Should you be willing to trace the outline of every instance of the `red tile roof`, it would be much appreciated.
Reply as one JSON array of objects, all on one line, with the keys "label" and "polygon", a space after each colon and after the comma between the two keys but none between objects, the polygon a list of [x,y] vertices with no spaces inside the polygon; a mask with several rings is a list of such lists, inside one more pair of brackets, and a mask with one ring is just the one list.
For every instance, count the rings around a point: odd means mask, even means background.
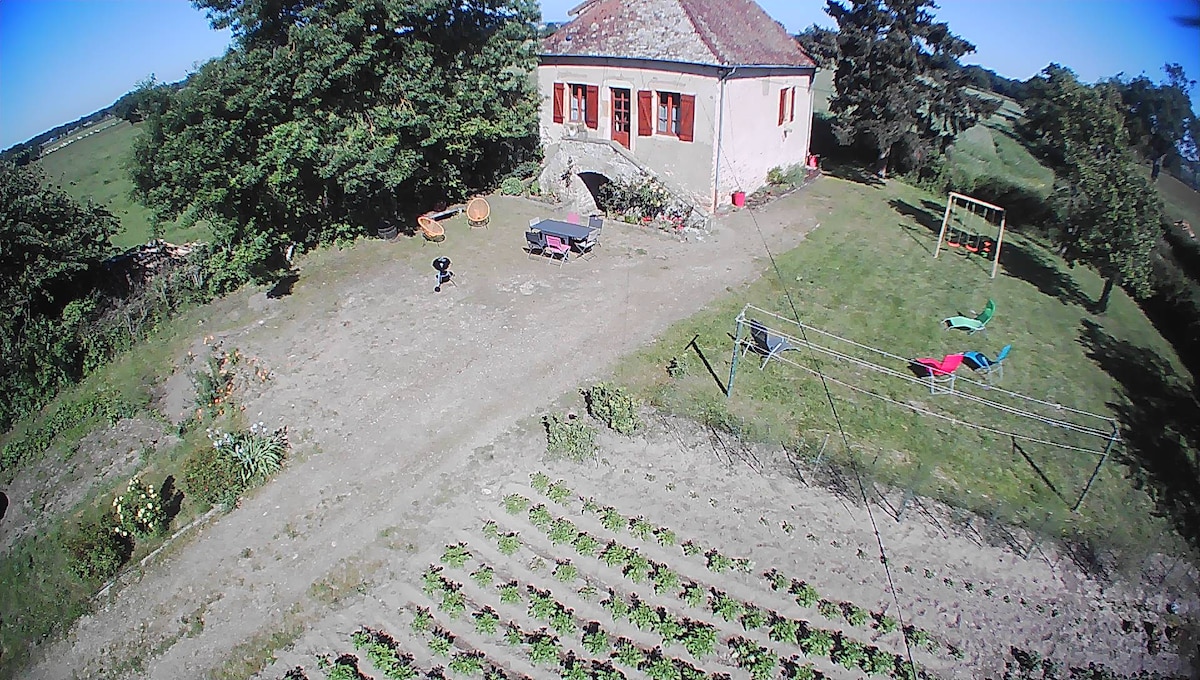
[{"label": "red tile roof", "polygon": [[766,65],[812,67],[816,64],[801,49],[794,39],[753,0],[586,0],[571,12],[577,16],[542,42],[542,53],[548,55],[607,56],[722,65]]}]

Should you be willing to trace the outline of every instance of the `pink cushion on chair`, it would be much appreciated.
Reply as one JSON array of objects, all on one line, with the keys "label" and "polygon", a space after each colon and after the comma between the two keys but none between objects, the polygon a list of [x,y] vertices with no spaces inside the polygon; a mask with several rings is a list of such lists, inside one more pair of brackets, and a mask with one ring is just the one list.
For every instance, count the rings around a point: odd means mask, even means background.
[{"label": "pink cushion on chair", "polygon": [[567,215],[567,221],[572,224],[580,224],[580,214],[572,212]]}]

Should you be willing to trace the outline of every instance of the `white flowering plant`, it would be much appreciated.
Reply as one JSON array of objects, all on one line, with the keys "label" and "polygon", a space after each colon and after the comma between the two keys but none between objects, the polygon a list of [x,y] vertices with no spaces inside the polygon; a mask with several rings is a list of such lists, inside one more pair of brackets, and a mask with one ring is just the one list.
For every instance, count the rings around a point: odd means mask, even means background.
[{"label": "white flowering plant", "polygon": [[157,534],[165,528],[167,523],[166,512],[156,492],[136,476],[129,481],[126,491],[115,498],[113,504],[115,523],[114,531],[119,535],[128,538],[144,539]]},{"label": "white flowering plant", "polygon": [[256,422],[247,430],[239,432],[221,432],[209,429],[208,435],[218,455],[226,456],[237,464],[243,485],[248,485],[262,481],[279,470],[288,446],[284,429],[269,430],[263,422]]}]

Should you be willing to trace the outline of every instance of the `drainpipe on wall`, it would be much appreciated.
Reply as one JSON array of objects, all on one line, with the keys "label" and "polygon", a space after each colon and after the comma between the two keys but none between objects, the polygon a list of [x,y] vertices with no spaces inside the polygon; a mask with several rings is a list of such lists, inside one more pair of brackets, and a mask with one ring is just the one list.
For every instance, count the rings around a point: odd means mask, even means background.
[{"label": "drainpipe on wall", "polygon": [[712,208],[715,214],[719,201],[719,182],[723,128],[725,84],[726,79],[736,71],[736,67],[723,71],[719,79],[719,97],[716,144],[716,153],[714,169],[714,183],[712,199]]},{"label": "drainpipe on wall", "polygon": [[811,143],[813,128],[815,121],[815,112],[814,108],[815,102],[815,78],[816,68],[810,76],[809,85],[809,108],[808,106],[809,117],[807,135],[805,147],[807,152],[803,162],[807,166],[808,158],[812,153]]}]

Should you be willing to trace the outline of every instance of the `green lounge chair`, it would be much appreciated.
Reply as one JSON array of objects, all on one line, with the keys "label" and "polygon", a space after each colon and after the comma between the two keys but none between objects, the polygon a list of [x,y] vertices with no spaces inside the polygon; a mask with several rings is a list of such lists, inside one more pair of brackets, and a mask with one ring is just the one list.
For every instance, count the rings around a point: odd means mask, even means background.
[{"label": "green lounge chair", "polygon": [[987,324],[995,314],[995,304],[993,300],[989,299],[984,309],[974,318],[962,316],[955,316],[944,319],[943,322],[947,329],[959,329],[966,330],[971,334],[976,332],[985,330]]}]

